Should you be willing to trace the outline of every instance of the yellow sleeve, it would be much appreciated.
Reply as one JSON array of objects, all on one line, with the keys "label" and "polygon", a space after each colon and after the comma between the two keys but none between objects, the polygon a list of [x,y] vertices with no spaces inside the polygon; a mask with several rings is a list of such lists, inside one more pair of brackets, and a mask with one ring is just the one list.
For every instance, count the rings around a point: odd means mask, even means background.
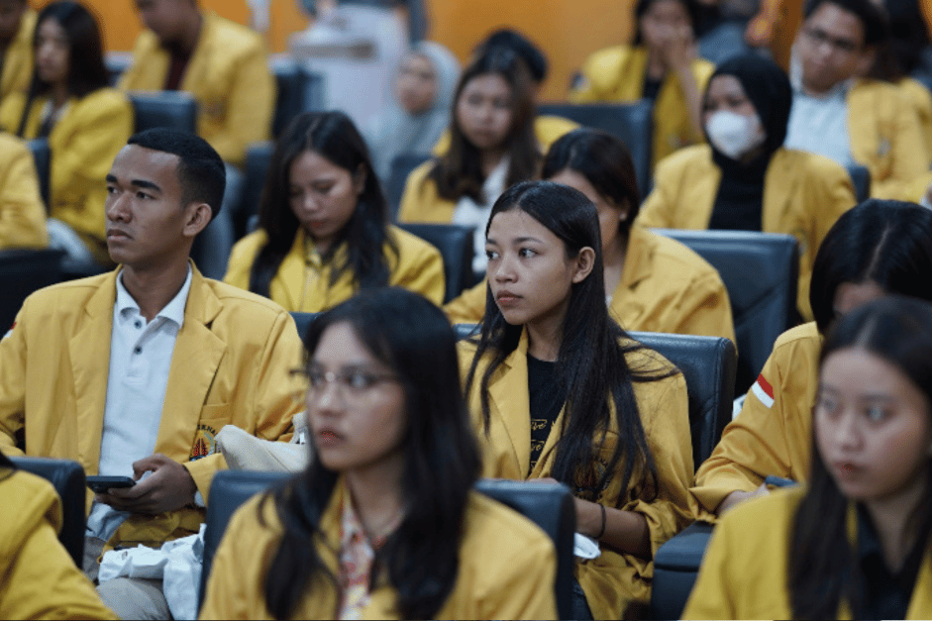
[{"label": "yellow sleeve", "polygon": [[20,93],[14,93],[4,98],[0,104],[0,130],[16,135],[25,103],[24,95]]},{"label": "yellow sleeve", "polygon": [[253,232],[235,243],[228,260],[227,270],[222,281],[245,290],[249,290],[249,285],[253,263],[265,242],[265,234],[260,238],[260,232]]},{"label": "yellow sleeve", "polygon": [[435,183],[428,178],[428,174],[436,164],[436,160],[429,160],[418,167],[411,173],[406,181],[405,187],[400,203],[398,222],[420,222],[449,224],[452,219],[454,207],[453,202],[441,199],[438,195]]},{"label": "yellow sleeve", "polygon": [[599,50],[587,57],[581,67],[577,78],[568,93],[567,99],[572,103],[590,103],[608,101],[622,101],[612,91],[613,83],[618,77],[622,77],[622,68],[629,57],[630,50],[624,47],[617,46]]},{"label": "yellow sleeve", "polygon": [[692,283],[680,308],[680,320],[671,332],[688,335],[701,335],[725,337],[735,344],[736,340],[730,302],[725,286],[716,274],[710,273],[701,276]]},{"label": "yellow sleeve", "polygon": [[20,247],[28,247],[41,248],[47,246],[48,242],[45,220],[45,210],[40,194],[38,178],[32,156],[28,148],[17,140],[10,137],[0,136],[0,146],[9,157],[7,165],[0,172],[0,249]]},{"label": "yellow sleeve", "polygon": [[438,306],[442,304],[445,294],[445,277],[443,260],[439,251],[431,245],[413,236],[397,236],[399,247],[399,257],[398,264],[390,278],[390,284],[399,286],[422,295]]},{"label": "yellow sleeve", "polygon": [[17,620],[114,620],[118,619],[101,601],[91,583],[76,566],[68,553],[58,540],[55,528],[44,516],[25,537],[18,548],[11,553],[16,556],[8,565],[0,583],[0,618]]},{"label": "yellow sleeve", "polygon": [[[894,115],[889,135],[881,137],[882,141],[887,141],[892,152],[890,172],[885,179],[878,180],[872,179],[870,197],[882,199],[911,200],[911,187],[917,178],[927,173],[930,168],[930,153],[924,147],[920,120],[916,112],[903,97],[898,97],[897,104],[894,108]],[[879,150],[884,147],[879,144]]]},{"label": "yellow sleeve", "polygon": [[261,48],[257,48],[244,58],[235,74],[229,93],[227,108],[222,130],[210,137],[210,142],[224,161],[240,165],[244,162],[247,148],[249,144],[270,139],[271,134],[272,118],[276,96],[276,88],[275,81],[269,70],[265,53]]},{"label": "yellow sleeve", "polygon": [[444,310],[451,324],[468,323],[475,324],[481,321],[485,312],[485,308],[487,292],[487,282],[485,277],[481,282],[469,289],[464,291],[461,295],[444,305]]},{"label": "yellow sleeve", "polygon": [[29,303],[29,298],[18,313],[13,325],[0,340],[0,368],[3,372],[0,376],[0,451],[7,456],[21,456],[25,453],[16,447],[16,437],[24,429],[26,360],[27,354],[24,319],[29,316],[25,310]]},{"label": "yellow sleeve", "polygon": [[523,547],[519,550],[512,549],[507,563],[499,564],[501,576],[496,576],[493,590],[477,599],[479,607],[477,619],[492,620],[558,620],[554,587],[557,563],[554,547],[548,539],[542,537],[531,545]]},{"label": "yellow sleeve", "polygon": [[677,205],[676,186],[678,181],[675,176],[679,177],[677,172],[665,158],[656,164],[655,171],[655,179],[653,188],[642,204],[638,215],[634,224],[647,228],[673,228],[675,224],[674,217],[674,211]]}]

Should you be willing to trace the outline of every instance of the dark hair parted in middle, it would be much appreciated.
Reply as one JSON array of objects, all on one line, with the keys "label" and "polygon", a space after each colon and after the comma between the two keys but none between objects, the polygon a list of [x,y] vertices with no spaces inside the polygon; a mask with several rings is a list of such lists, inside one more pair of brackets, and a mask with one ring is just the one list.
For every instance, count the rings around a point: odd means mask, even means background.
[{"label": "dark hair parted in middle", "polygon": [[[304,343],[311,358],[327,328],[347,323],[369,352],[393,371],[403,385],[407,425],[403,440],[405,461],[401,485],[404,502],[404,519],[375,555],[373,585],[386,576],[397,592],[400,619],[431,619],[436,615],[453,588],[457,575],[459,546],[468,495],[480,471],[480,455],[461,393],[454,332],[442,311],[421,296],[399,288],[378,288],[365,291],[319,316],[310,327]],[[325,568],[315,549],[321,530],[320,521],[336,485],[338,473],[325,468],[316,454],[306,471],[286,489],[274,493],[274,501],[285,532],[267,575],[265,588],[267,609],[278,619],[288,619],[303,594],[324,582],[337,591],[337,580]]]},{"label": "dark hair parted in middle", "polygon": [[869,199],[844,213],[828,232],[815,257],[810,286],[810,302],[819,332],[824,335],[835,316],[833,306],[836,293],[840,285],[847,283],[855,285],[873,281],[886,293],[910,296],[931,301],[931,211],[916,204],[890,200]]},{"label": "dark hair parted in middle", "polygon": [[479,203],[483,203],[482,190],[484,179],[480,150],[468,140],[460,126],[457,113],[457,106],[465,88],[472,80],[487,75],[497,75],[503,78],[511,90],[510,105],[512,113],[511,127],[503,142],[505,153],[510,157],[506,186],[535,177],[540,158],[537,142],[534,132],[535,107],[532,97],[531,76],[525,63],[514,51],[499,47],[493,47],[473,61],[463,72],[456,88],[451,111],[451,141],[449,151],[435,163],[428,176],[435,183],[439,197],[456,202],[464,195]]},{"label": "dark hair parted in middle", "polygon": [[360,288],[387,285],[389,277],[389,269],[384,252],[385,244],[393,254],[398,252],[395,242],[388,234],[388,209],[364,140],[351,120],[341,111],[302,113],[289,124],[278,141],[271,159],[259,207],[259,227],[267,233],[268,240],[252,265],[249,286],[250,291],[268,297],[270,284],[285,257],[291,249],[300,226],[299,220],[290,207],[290,173],[293,162],[305,151],[314,152],[363,181],[356,207],[350,219],[323,255],[324,262],[331,262],[342,242],[346,242],[346,253],[341,263],[333,266],[330,279],[332,285],[349,269]]},{"label": "dark hair parted in middle", "polygon": [[[606,304],[599,227],[596,208],[581,192],[563,185],[544,181],[518,183],[501,195],[492,208],[490,222],[500,213],[518,209],[534,218],[563,242],[567,259],[576,257],[585,246],[595,249],[595,259],[592,271],[584,280],[571,286],[570,298],[563,324],[556,369],[557,380],[565,390],[565,415],[552,473],[554,478],[571,486],[577,496],[594,501],[616,476],[621,464],[622,490],[626,490],[632,477],[639,477],[646,488],[657,495],[657,472],[642,425],[632,383],[657,380],[677,372],[673,369],[637,370],[627,365],[626,354],[644,348],[635,342],[621,343],[628,335],[609,315]],[[466,380],[468,396],[475,381],[480,383],[481,404],[487,432],[490,418],[489,384],[500,365],[518,346],[524,326],[507,324],[488,288],[486,309],[477,341],[477,349]],[[594,438],[604,438],[614,412],[620,438],[612,456],[601,473],[591,472],[602,445],[594,446]],[[488,355],[492,358],[481,379],[476,377],[479,361]]]},{"label": "dark hair parted in middle", "polygon": [[568,169],[576,172],[583,176],[604,199],[613,206],[626,210],[626,218],[619,221],[619,233],[627,239],[632,223],[638,215],[641,202],[635,169],[629,150],[621,140],[605,132],[588,128],[580,128],[564,135],[551,146],[545,157],[542,169],[542,178],[549,179]]}]

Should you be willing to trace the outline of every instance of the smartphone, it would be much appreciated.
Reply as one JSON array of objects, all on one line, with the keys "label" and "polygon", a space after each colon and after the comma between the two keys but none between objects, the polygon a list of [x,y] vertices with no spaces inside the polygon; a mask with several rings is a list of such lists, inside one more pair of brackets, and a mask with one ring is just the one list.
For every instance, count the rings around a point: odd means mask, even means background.
[{"label": "smartphone", "polygon": [[87,486],[96,493],[105,493],[112,488],[128,488],[135,485],[136,481],[130,477],[126,476],[104,476],[98,475],[96,476],[89,476],[86,478]]}]

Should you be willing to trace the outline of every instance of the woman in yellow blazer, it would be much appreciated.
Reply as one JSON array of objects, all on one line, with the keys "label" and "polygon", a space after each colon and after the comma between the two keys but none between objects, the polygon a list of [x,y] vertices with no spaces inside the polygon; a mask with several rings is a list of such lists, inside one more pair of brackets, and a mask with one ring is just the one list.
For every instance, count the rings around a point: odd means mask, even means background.
[{"label": "woman in yellow blazer", "polygon": [[869,200],[846,212],[829,231],[816,256],[810,290],[810,299],[816,321],[790,329],[779,337],[756,382],[746,397],[741,412],[727,427],[712,454],[699,468],[691,492],[698,501],[702,519],[711,520],[745,499],[767,493],[764,478],[774,476],[801,482],[807,479],[810,467],[811,414],[817,393],[818,361],[822,339],[834,318],[873,298],[886,294],[906,295],[930,301],[932,295],[928,277],[931,258],[931,215],[929,210],[916,205],[891,201]]},{"label": "woman in yellow blazer", "polygon": [[39,184],[33,157],[26,145],[11,135],[0,132],[0,250],[10,248],[44,248],[48,243],[45,219],[45,210],[40,193]]},{"label": "woman in yellow blazer", "polygon": [[841,214],[856,203],[851,181],[846,171],[826,158],[780,147],[785,139],[792,98],[790,82],[784,72],[770,61],[750,53],[729,59],[718,67],[704,96],[704,122],[711,144],[684,149],[659,163],[655,173],[655,187],[642,206],[638,221],[642,226],[687,229],[738,229],[790,234],[798,239],[800,258],[798,288],[798,310],[805,321],[813,318],[808,301],[810,272],[816,250],[828,230]]},{"label": "woman in yellow blazer", "polygon": [[904,296],[876,300],[840,319],[832,328],[821,351],[820,387],[814,411],[813,458],[809,487],[776,494],[747,504],[724,518],[715,531],[684,614],[686,619],[931,619],[930,388],[931,304]]},{"label": "woman in yellow blazer", "polygon": [[[722,336],[735,341],[729,298],[718,272],[698,255],[681,243],[631,225],[638,213],[640,199],[633,163],[625,144],[609,134],[589,129],[579,129],[564,136],[555,143],[544,158],[542,177],[578,189],[596,205],[599,216],[605,287],[612,295],[609,309],[614,318],[627,330]],[[481,320],[485,310],[487,285],[483,282],[446,305],[445,310],[453,323],[475,323]]]},{"label": "woman in yellow blazer", "polygon": [[685,380],[664,358],[631,340],[610,318],[606,308],[597,211],[581,192],[553,182],[524,182],[510,188],[495,204],[487,230],[488,278],[491,290],[479,337],[461,346],[461,367],[474,425],[483,449],[483,476],[520,480],[558,480],[574,491],[578,533],[590,540],[584,548],[591,552],[575,564],[576,580],[573,619],[620,619],[630,604],[649,600],[653,552],[691,519],[686,488],[693,469]]},{"label": "woman in yellow blazer", "polygon": [[636,34],[634,44],[610,47],[594,53],[584,62],[579,76],[567,98],[575,103],[610,102],[633,102],[646,98],[653,101],[652,165],[682,147],[704,142],[701,119],[701,95],[715,67],[705,60],[694,57],[694,29],[697,18],[697,4],[692,0],[638,0],[635,9]]},{"label": "woman in yellow blazer", "polygon": [[9,96],[0,107],[0,126],[24,139],[47,137],[51,152],[50,217],[60,221],[77,234],[95,260],[101,263],[110,263],[106,249],[104,204],[106,197],[105,177],[117,153],[126,143],[133,129],[133,114],[131,106],[123,94],[107,87],[108,74],[103,62],[100,33],[94,16],[81,5],[73,2],[55,2],[45,7],[38,15],[34,41],[36,64],[28,94],[16,93]]},{"label": "woman in yellow blazer", "polygon": [[278,143],[272,158],[260,208],[259,229],[235,244],[224,281],[268,297],[291,311],[319,312],[337,304],[364,288],[394,284],[410,289],[440,304],[444,296],[444,270],[440,252],[428,243],[389,224],[386,204],[362,137],[348,117],[339,112],[301,114],[289,125]]},{"label": "woman in yellow blazer", "polygon": [[217,552],[201,615],[205,619],[555,619],[556,555],[550,538],[529,520],[471,489],[480,471],[480,458],[460,391],[454,332],[439,309],[420,296],[396,287],[368,290],[324,314],[313,323],[305,340],[308,352],[306,404],[314,454],[310,465],[290,486],[250,502],[236,514]]},{"label": "woman in yellow blazer", "polygon": [[6,456],[0,453],[0,522],[3,526],[0,536],[0,618],[11,620],[43,620],[118,619],[101,601],[90,582],[76,566],[68,553],[58,540],[57,533],[62,523],[61,502],[51,485],[43,479],[18,470]]}]

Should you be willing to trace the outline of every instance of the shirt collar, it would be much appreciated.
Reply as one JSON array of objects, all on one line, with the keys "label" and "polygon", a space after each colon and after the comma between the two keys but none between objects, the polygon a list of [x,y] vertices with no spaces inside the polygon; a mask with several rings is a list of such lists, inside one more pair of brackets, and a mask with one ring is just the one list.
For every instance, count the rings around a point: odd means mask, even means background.
[{"label": "shirt collar", "polygon": [[[187,268],[187,275],[182,287],[175,296],[156,316],[174,322],[180,329],[184,322],[184,313],[188,296],[190,291],[192,279],[192,271],[190,263]],[[118,313],[122,315],[126,311],[134,311],[139,314],[139,307],[132,295],[127,291],[122,281],[123,272],[122,268],[116,280],[117,293],[115,307]]]}]

